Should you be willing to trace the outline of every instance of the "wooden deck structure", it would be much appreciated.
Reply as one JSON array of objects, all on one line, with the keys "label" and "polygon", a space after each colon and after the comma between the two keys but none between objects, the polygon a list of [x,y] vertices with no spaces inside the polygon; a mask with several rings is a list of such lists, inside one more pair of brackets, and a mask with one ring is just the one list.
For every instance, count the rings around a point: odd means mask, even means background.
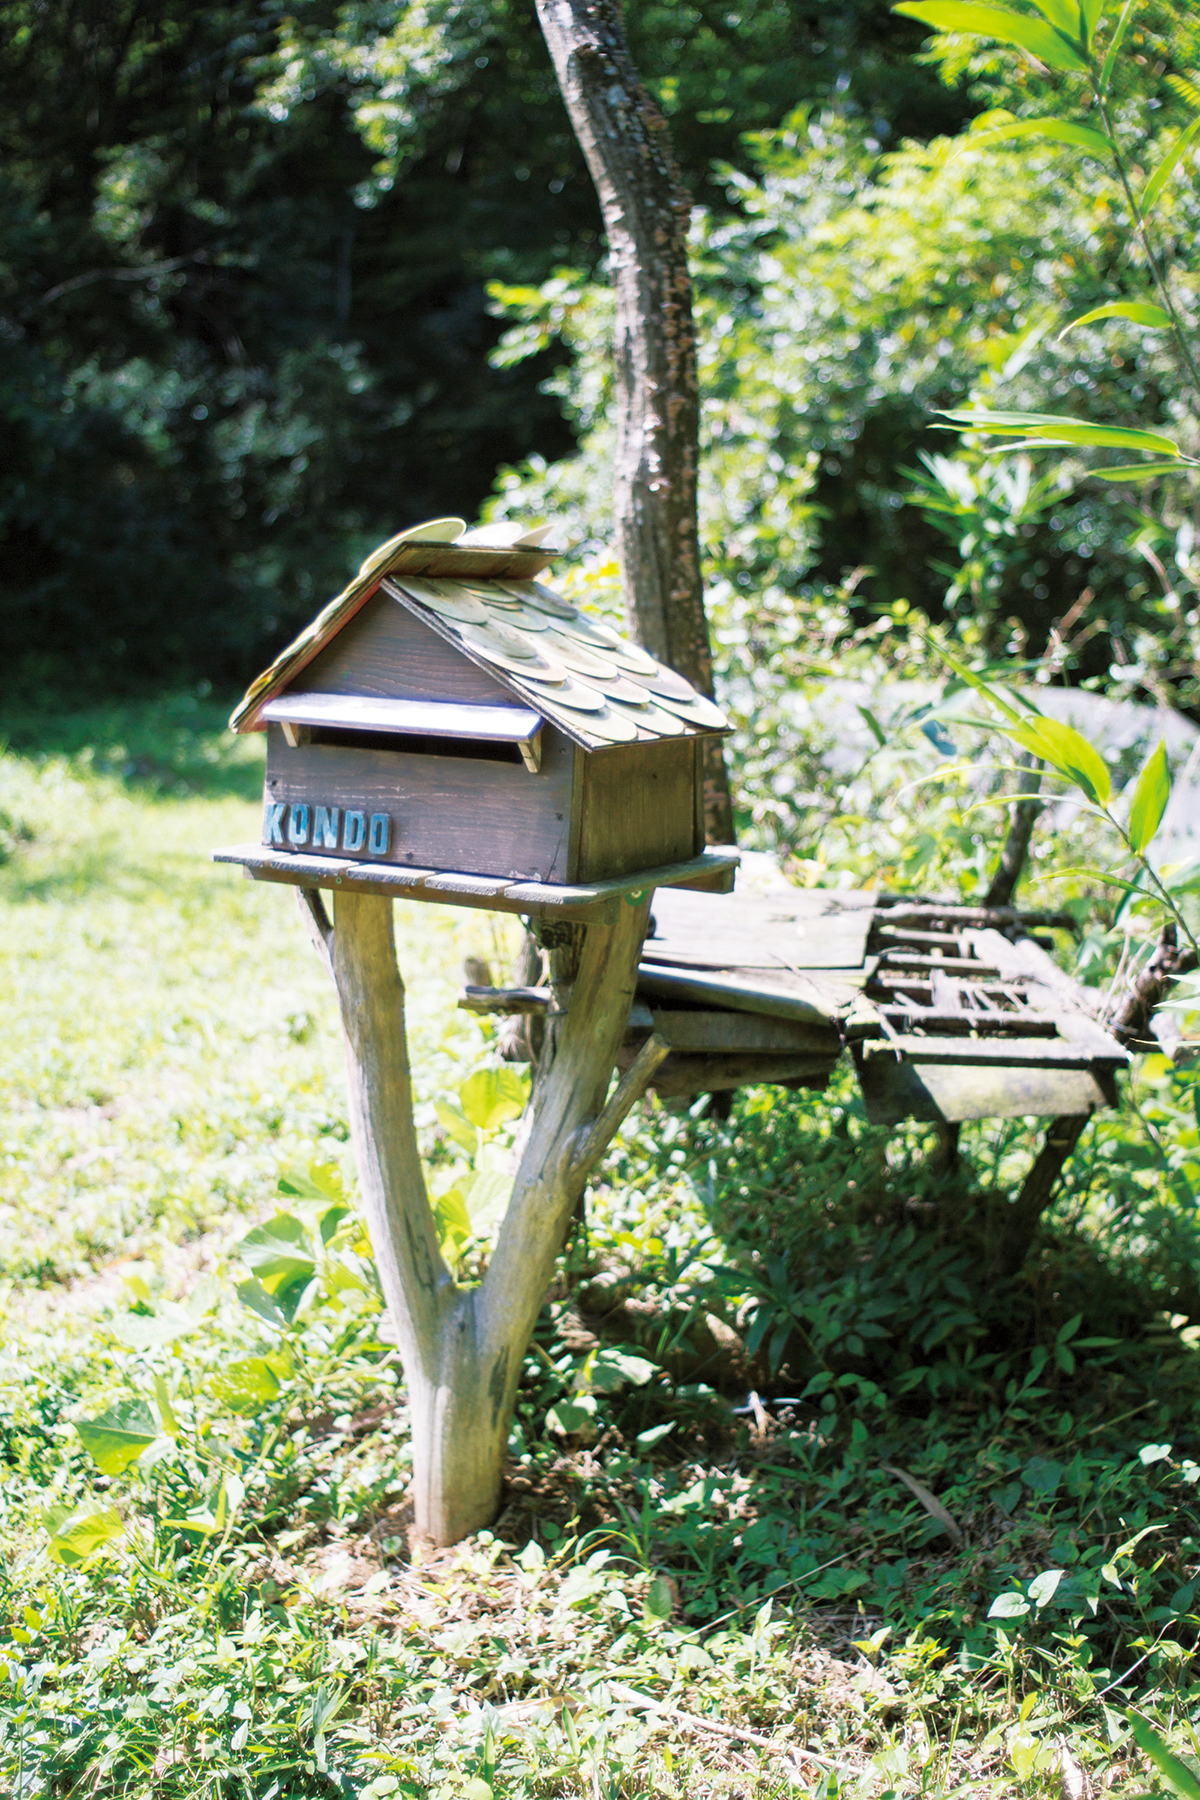
[{"label": "wooden deck structure", "polygon": [[[910,1118],[953,1125],[972,1118],[1028,1116],[1083,1118],[1116,1100],[1114,1075],[1130,1061],[1120,1042],[1098,1022],[1089,994],[1053,961],[1044,932],[1068,918],[861,892],[807,889],[719,894],[659,888],[639,963],[637,992],[619,1062],[627,1068],[653,1032],[671,1048],[650,1083],[662,1097],[682,1099],[759,1083],[822,1089],[844,1053],[852,1056],[869,1119],[882,1125]],[[468,990],[461,1003],[471,1010],[536,1014],[550,1007],[549,991],[535,986],[517,990]]]}]

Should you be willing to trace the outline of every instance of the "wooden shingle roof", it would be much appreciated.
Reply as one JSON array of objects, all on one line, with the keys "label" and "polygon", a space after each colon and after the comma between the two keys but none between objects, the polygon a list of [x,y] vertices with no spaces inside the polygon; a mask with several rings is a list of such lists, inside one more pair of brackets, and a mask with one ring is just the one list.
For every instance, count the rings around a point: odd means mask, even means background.
[{"label": "wooden shingle roof", "polygon": [[234,731],[265,730],[264,711],[373,596],[380,592],[406,609],[512,693],[587,750],[610,744],[725,732],[730,726],[718,707],[674,671],[537,579],[553,554],[532,543],[487,544],[484,533],[462,535],[462,521],[444,519],[391,538],[365,561],[354,581],[323,610],[252,685],[230,719]]}]

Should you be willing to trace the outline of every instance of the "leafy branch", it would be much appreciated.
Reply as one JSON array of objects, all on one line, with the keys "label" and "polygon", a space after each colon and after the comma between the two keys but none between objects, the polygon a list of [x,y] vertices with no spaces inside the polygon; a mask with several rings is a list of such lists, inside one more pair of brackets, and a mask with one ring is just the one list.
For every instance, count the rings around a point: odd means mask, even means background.
[{"label": "leafy branch", "polygon": [[[1111,104],[1113,75],[1138,2],[1127,0],[1103,47],[1099,39],[1108,0],[1032,0],[1041,18],[967,0],[902,0],[892,9],[945,33],[971,34],[1015,47],[1040,66],[1083,80],[1103,129],[1074,120],[1057,118],[986,120],[969,135],[968,143],[1039,137],[1069,146],[1108,165],[1116,178],[1161,305],[1146,299],[1118,300],[1093,308],[1070,321],[1059,335],[1107,318],[1121,318],[1148,329],[1171,331],[1196,397],[1200,401],[1200,370],[1168,278],[1166,257],[1150,229],[1150,214],[1200,136],[1200,86],[1179,76],[1171,79],[1172,89],[1196,116],[1176,136],[1137,194],[1131,175],[1131,159],[1120,140]],[[1092,474],[1111,481],[1140,481],[1179,470],[1200,470],[1200,460],[1186,453],[1175,439],[1158,432],[1094,425],[1075,417],[971,408],[945,412],[952,427],[965,427],[1002,440],[1005,452],[1038,448],[1116,448],[1147,453],[1158,460],[1091,469]]]}]

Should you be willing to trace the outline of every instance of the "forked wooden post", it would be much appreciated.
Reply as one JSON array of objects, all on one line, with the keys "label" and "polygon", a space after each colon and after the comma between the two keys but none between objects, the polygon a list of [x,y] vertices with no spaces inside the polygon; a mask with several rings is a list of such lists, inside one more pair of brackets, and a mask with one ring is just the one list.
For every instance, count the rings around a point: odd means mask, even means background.
[{"label": "forked wooden post", "polygon": [[391,900],[378,894],[338,891],[332,931],[323,934],[339,996],[346,1053],[351,1125],[368,1224],[387,1305],[395,1321],[411,1409],[416,1530],[438,1544],[449,1544],[489,1524],[498,1511],[504,1456],[525,1351],[583,1186],[628,1108],[648,1083],[666,1046],[643,1055],[636,1080],[625,1077],[607,1108],[604,1101],[629,1014],[650,901],[648,890],[622,904],[615,922],[586,925],[567,1016],[561,1021],[553,1058],[543,1057],[531,1105],[531,1120],[511,1199],[486,1276],[476,1287],[459,1287],[440,1253],[416,1143],[403,1007],[403,987],[396,961]]}]

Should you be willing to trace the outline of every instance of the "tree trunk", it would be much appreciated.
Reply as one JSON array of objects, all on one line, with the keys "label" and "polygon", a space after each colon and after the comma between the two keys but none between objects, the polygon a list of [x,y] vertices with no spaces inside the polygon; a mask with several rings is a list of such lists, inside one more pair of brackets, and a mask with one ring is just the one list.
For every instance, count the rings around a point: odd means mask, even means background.
[{"label": "tree trunk", "polygon": [[[606,230],[616,301],[615,370],[617,437],[614,473],[615,528],[629,631],[653,654],[712,696],[712,658],[703,600],[697,525],[697,480],[699,405],[695,337],[687,248],[690,199],[681,184],[664,117],[642,85],[625,40],[617,0],[537,0],[538,15],[572,124],[597,188]],[[708,842],[732,842],[733,832],[729,787],[719,739],[705,739],[705,817]]]},{"label": "tree trunk", "polygon": [[[983,901],[984,907],[1006,907],[1011,903],[1016,887],[1024,871],[1033,829],[1045,803],[1039,799],[1020,799],[1013,807],[1008,830],[999,862]],[[1018,790],[1023,795],[1037,795],[1041,784],[1041,761],[1025,754],[1020,760],[1026,771],[1019,777]]]},{"label": "tree trunk", "polygon": [[592,1167],[667,1050],[658,1042],[603,1105],[627,1021],[651,898],[624,906],[615,926],[590,925],[567,946],[573,966],[568,1010],[547,1036],[513,1194],[485,1280],[473,1288],[458,1287],[439,1250],[416,1142],[404,1021],[404,990],[396,964],[391,901],[380,896],[338,891],[332,930],[318,900],[308,906],[337,985],[345,1042],[351,1127],[370,1236],[405,1371],[411,1413],[416,1531],[439,1544],[449,1544],[492,1522],[499,1507],[504,1457],[524,1354],[572,1216]]}]

